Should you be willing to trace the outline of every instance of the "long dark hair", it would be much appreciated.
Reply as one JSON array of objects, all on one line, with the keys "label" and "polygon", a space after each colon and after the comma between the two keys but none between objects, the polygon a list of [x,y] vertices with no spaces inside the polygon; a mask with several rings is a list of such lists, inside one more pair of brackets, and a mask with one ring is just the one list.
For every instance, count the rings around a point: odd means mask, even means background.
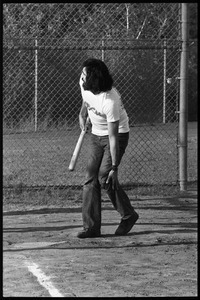
[{"label": "long dark hair", "polygon": [[99,60],[100,59],[88,58],[83,64],[83,69],[85,66],[87,72],[86,79],[83,85],[84,90],[88,90],[92,92],[94,94],[98,94],[102,92],[106,92],[112,89],[113,81],[113,79],[108,69],[108,68],[103,61]]}]

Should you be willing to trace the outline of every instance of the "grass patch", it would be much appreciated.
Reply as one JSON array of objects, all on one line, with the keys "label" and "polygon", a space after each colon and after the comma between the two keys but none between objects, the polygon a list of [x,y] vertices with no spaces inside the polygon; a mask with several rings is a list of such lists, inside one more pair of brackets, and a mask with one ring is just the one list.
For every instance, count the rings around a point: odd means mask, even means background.
[{"label": "grass patch", "polygon": [[3,188],[3,207],[4,211],[12,210],[17,208],[18,210],[23,209],[27,210],[34,207],[36,208],[38,207],[42,208],[43,207],[65,207],[80,206],[82,203],[82,190],[75,189],[70,187],[68,188],[44,187],[46,188],[25,188],[21,185],[17,185],[12,188]]},{"label": "grass patch", "polygon": [[[12,205],[20,207],[24,209],[31,206],[54,206],[63,207],[81,205],[82,201],[82,189],[85,173],[85,168],[88,152],[88,135],[86,138],[75,171],[69,172],[68,167],[71,156],[79,134],[79,130],[75,131],[60,131],[16,134],[4,136],[3,182],[4,192],[3,191],[4,209],[10,209]],[[179,191],[178,176],[178,162],[176,142],[175,125],[162,125],[158,126],[147,126],[131,128],[129,144],[120,166],[119,175],[119,179],[121,184],[126,187],[127,192],[134,198],[140,195],[158,195],[163,196],[168,195],[176,195]],[[192,188],[192,183],[196,184],[197,180],[197,130],[193,123],[188,135],[188,188]]]}]

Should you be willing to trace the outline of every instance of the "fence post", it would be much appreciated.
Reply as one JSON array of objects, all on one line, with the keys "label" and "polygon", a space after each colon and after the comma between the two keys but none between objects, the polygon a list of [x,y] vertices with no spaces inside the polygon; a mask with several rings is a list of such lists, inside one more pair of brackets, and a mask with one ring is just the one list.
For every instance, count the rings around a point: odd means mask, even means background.
[{"label": "fence post", "polygon": [[163,79],[163,123],[166,123],[166,39],[164,39],[164,61],[163,66],[164,70]]},{"label": "fence post", "polygon": [[179,115],[180,113],[179,122],[179,175],[180,191],[187,191],[187,133],[188,111],[188,55],[188,3],[181,3],[181,27],[182,47],[180,61],[180,92]]},{"label": "fence post", "polygon": [[38,99],[38,92],[37,94],[38,90],[38,52],[37,47],[38,43],[37,42],[37,37],[35,40],[35,49],[36,47],[35,52],[35,99],[34,103],[35,109],[35,133],[37,130],[37,113],[38,107],[37,109]]},{"label": "fence post", "polygon": [[129,4],[125,3],[126,9],[126,25],[127,29],[126,27],[127,31],[127,36],[129,32]]}]

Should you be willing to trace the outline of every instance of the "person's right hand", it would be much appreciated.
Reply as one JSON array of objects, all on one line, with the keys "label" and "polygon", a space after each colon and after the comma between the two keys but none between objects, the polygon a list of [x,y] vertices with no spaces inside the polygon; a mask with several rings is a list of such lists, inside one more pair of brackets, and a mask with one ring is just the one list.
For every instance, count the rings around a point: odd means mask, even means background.
[{"label": "person's right hand", "polygon": [[91,125],[90,121],[89,119],[89,123],[88,121],[86,125],[87,118],[83,117],[84,116],[79,115],[79,123],[81,130],[88,131],[88,130]]},{"label": "person's right hand", "polygon": [[81,130],[85,130],[85,126],[86,120],[83,116],[79,115],[79,125],[81,129]]}]

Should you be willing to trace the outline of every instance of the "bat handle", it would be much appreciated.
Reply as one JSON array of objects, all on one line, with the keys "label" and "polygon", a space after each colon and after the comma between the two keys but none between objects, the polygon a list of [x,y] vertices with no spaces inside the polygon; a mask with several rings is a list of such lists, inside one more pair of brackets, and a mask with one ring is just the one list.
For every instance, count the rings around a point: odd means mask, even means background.
[{"label": "bat handle", "polygon": [[73,171],[75,167],[79,154],[79,153],[81,149],[84,137],[87,131],[87,126],[89,122],[89,117],[88,115],[86,122],[85,121],[85,126],[84,130],[82,130],[77,143],[74,150],[70,163],[68,169],[71,171]]},{"label": "bat handle", "polygon": [[85,123],[85,127],[83,131],[87,131],[87,125],[89,124],[90,120],[89,116],[88,115]]}]

